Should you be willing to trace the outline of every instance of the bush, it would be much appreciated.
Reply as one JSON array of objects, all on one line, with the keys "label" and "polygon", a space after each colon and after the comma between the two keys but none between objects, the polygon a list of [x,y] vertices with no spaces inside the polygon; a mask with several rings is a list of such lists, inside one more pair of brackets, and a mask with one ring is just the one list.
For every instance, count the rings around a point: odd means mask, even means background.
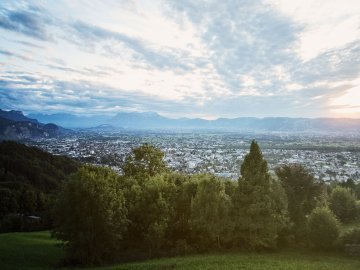
[{"label": "bush", "polygon": [[356,256],[360,256],[360,228],[355,228],[351,230],[346,232],[341,238],[341,242],[346,253],[350,255]]},{"label": "bush", "polygon": [[0,232],[13,232],[22,231],[23,227],[23,219],[21,215],[17,214],[7,214],[0,222]]},{"label": "bush", "polygon": [[354,245],[352,244],[360,245],[360,228],[354,228],[344,233],[341,238],[341,243],[342,241],[343,245],[348,245],[346,244]]},{"label": "bush", "polygon": [[356,203],[355,210],[355,219],[360,221],[360,201],[359,199]]},{"label": "bush", "polygon": [[340,230],[340,225],[334,214],[332,213],[330,209],[323,207],[318,207],[313,210],[309,217],[308,224],[308,231],[309,241],[314,248],[321,250],[329,250],[333,248],[335,242],[338,238]]},{"label": "bush", "polygon": [[125,202],[123,194],[119,187],[117,175],[110,169],[91,166],[85,166],[72,176],[60,194],[56,203],[54,213],[54,235],[59,239],[65,241],[67,250],[67,257],[68,263],[89,264],[96,264],[113,259],[121,244],[122,237],[127,225]]},{"label": "bush", "polygon": [[333,190],[329,199],[331,209],[338,218],[343,222],[347,222],[352,221],[355,219],[356,215],[356,198],[354,194],[350,189],[338,186]]}]

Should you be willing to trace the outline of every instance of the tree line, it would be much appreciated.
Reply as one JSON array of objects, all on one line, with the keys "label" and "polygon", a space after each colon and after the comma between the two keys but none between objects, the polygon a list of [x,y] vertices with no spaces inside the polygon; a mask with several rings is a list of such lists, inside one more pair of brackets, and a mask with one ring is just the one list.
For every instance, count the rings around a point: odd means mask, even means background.
[{"label": "tree line", "polygon": [[118,175],[109,168],[85,165],[69,177],[58,196],[53,209],[53,235],[65,243],[67,264],[97,264],[114,260],[122,260],[165,255],[177,255],[218,250],[236,249],[245,250],[273,250],[283,246],[308,247],[324,250],[334,249],[348,243],[360,244],[359,229],[347,233],[339,237],[341,224],[355,221],[360,215],[360,203],[354,192],[359,184],[349,180],[341,185],[328,185],[316,180],[305,167],[297,164],[279,166],[276,170],[276,178],[269,175],[268,166],[256,141],[252,141],[249,152],[245,157],[241,167],[241,176],[237,182],[210,174],[187,175],[173,172],[169,170],[163,160],[164,154],[158,149],[148,144],[135,148],[123,164],[123,175]]}]

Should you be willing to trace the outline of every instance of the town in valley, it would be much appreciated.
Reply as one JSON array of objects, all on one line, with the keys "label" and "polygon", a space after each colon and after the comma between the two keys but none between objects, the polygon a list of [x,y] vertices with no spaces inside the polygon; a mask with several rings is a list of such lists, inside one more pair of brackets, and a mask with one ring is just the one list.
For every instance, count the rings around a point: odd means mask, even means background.
[{"label": "town in valley", "polygon": [[313,174],[315,178],[326,182],[337,181],[341,182],[350,179],[356,181],[360,179],[360,138],[358,134],[349,135],[333,134],[335,135],[311,134],[297,135],[284,133],[266,134],[250,134],[211,132],[188,132],[180,132],[176,133],[143,131],[135,132],[80,132],[65,137],[49,138],[44,138],[28,141],[27,144],[39,147],[51,153],[58,155],[66,155],[81,161],[111,167],[121,175],[121,166],[132,149],[144,143],[149,143],[161,149],[164,153],[164,158],[170,169],[180,172],[193,174],[198,173],[209,173],[236,180],[240,175],[240,167],[244,157],[248,152],[250,142],[254,138],[258,141],[271,172],[277,167],[283,164],[299,163],[303,165]]}]

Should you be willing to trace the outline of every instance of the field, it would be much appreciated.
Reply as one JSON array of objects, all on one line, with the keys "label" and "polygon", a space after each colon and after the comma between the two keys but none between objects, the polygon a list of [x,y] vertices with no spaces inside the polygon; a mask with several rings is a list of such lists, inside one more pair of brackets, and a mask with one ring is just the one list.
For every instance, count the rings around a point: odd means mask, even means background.
[{"label": "field", "polygon": [[[117,269],[122,270],[128,269],[133,270],[143,270],[148,269],[153,270],[182,269],[212,270],[219,269],[264,269],[268,270],[289,269],[309,269],[320,270],[324,269],[333,270],[339,269],[343,270],[352,269],[356,270],[360,269],[360,258],[353,258],[335,254],[325,253],[320,253],[285,251],[273,253],[232,253],[181,257],[158,259],[134,263],[120,264],[112,266],[90,268],[96,270],[113,270]],[[33,233],[16,233],[0,234],[0,268],[4,270],[21,269],[27,270],[44,269],[59,269],[59,262],[63,255],[63,251],[58,242],[50,237],[49,232],[35,232]]]}]

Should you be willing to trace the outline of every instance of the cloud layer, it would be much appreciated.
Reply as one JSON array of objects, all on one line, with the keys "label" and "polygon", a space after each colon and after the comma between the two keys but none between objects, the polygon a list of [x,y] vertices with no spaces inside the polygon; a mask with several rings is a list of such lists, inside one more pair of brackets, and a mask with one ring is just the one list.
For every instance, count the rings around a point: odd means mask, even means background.
[{"label": "cloud layer", "polygon": [[334,0],[300,1],[272,0],[187,1],[163,1],[73,1],[40,2],[4,1],[0,4],[0,32],[2,39],[0,46],[0,105],[6,109],[19,109],[29,112],[71,112],[82,114],[115,113],[119,111],[156,111],[165,115],[175,117],[187,116],[208,118],[246,116],[345,117],[360,117],[360,2],[345,0],[340,3]]}]

